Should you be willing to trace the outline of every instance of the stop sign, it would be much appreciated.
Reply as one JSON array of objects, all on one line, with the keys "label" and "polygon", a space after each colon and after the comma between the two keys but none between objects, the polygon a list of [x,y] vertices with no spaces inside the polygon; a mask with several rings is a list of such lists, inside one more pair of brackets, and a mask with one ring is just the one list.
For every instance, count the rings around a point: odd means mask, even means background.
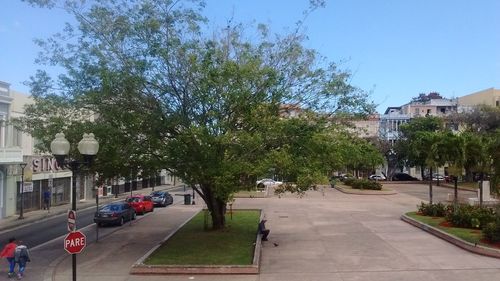
[{"label": "stop sign", "polygon": [[83,233],[79,231],[69,233],[65,238],[64,241],[64,248],[67,252],[71,254],[75,254],[79,253],[83,250],[86,245],[86,237]]}]

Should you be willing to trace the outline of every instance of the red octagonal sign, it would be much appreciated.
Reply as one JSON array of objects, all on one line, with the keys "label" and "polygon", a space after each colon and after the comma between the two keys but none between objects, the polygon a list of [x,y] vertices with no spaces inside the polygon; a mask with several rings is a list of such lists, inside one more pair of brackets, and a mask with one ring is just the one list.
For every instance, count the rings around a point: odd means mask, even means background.
[{"label": "red octagonal sign", "polygon": [[71,254],[75,254],[79,253],[83,250],[86,245],[86,237],[83,233],[79,231],[69,233],[65,238],[64,241],[64,248],[67,252]]}]

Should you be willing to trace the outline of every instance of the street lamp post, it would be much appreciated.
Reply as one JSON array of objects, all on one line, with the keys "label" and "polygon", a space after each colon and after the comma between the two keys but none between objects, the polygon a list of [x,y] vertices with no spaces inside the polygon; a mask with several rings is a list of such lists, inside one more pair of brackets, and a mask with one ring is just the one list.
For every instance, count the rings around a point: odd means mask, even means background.
[{"label": "street lamp post", "polygon": [[388,167],[387,172],[387,178],[390,178],[391,182],[392,180],[392,176],[394,172],[394,167],[393,167],[395,163],[394,163],[396,159],[396,155],[395,151],[391,148],[387,153],[386,155],[388,164],[387,162]]},{"label": "street lamp post", "polygon": [[20,214],[18,218],[19,219],[24,219],[23,213],[24,211],[24,195],[23,197],[24,191],[24,170],[27,165],[27,163],[20,163],[21,171],[21,176],[20,195]]},{"label": "street lamp post", "polygon": [[[71,198],[72,204],[72,210],[76,212],[76,176],[82,167],[90,167],[93,159],[97,153],[99,148],[99,144],[95,139],[93,134],[84,134],[82,139],[78,144],[78,150],[83,157],[83,161],[71,159],[64,159],[68,156],[70,148],[70,144],[63,133],[57,133],[55,138],[51,143],[51,151],[56,159],[58,165],[63,168],[69,168],[72,172],[72,194]],[[76,281],[76,254],[72,254],[72,261],[73,281]]]},{"label": "street lamp post", "polygon": [[[96,213],[100,212],[99,211],[99,189],[96,185],[95,189],[96,203]],[[96,226],[96,242],[98,242],[99,236],[99,228],[97,224]]]}]

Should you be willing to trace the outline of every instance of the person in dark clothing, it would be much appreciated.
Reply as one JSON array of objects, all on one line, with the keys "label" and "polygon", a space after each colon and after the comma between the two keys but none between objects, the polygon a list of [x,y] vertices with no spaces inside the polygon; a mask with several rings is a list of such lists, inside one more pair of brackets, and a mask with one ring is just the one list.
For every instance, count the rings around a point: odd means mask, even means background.
[{"label": "person in dark clothing", "polygon": [[270,230],[266,228],[265,223],[268,220],[262,220],[259,224],[259,225],[258,229],[260,234],[262,234],[262,241],[266,241],[268,240],[267,238],[270,232]]},{"label": "person in dark clothing", "polygon": [[49,210],[50,206],[51,196],[51,194],[49,190],[47,190],[43,192],[43,198],[44,206],[44,210]]},{"label": "person in dark clothing", "polygon": [[15,261],[19,266],[19,271],[17,275],[17,279],[21,279],[24,277],[24,273],[26,266],[27,262],[30,262],[30,254],[28,249],[26,245],[20,244],[23,242],[20,242],[18,246],[15,249]]}]

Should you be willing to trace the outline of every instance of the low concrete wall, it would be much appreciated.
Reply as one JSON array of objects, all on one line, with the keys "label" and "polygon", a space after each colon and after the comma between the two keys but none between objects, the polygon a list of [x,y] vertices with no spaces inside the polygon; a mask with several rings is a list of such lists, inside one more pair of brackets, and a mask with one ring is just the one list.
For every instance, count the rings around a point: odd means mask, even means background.
[{"label": "low concrete wall", "polygon": [[[198,212],[187,220],[174,231],[168,235],[165,239],[142,257],[131,267],[130,274],[145,275],[164,275],[187,274],[193,275],[196,274],[258,274],[260,271],[260,260],[262,243],[261,240],[261,234],[256,230],[256,237],[253,260],[252,264],[248,265],[147,265],[143,263],[148,257],[171,237],[188,222],[200,212]],[[259,223],[263,218],[263,213],[261,209]],[[234,209],[233,211],[248,210],[246,209]]]},{"label": "low concrete wall", "polygon": [[404,221],[425,231],[430,233],[438,237],[459,247],[471,252],[482,255],[491,257],[500,258],[500,250],[492,248],[484,247],[484,246],[471,243],[449,234],[443,231],[423,223],[403,214],[400,219]]}]

